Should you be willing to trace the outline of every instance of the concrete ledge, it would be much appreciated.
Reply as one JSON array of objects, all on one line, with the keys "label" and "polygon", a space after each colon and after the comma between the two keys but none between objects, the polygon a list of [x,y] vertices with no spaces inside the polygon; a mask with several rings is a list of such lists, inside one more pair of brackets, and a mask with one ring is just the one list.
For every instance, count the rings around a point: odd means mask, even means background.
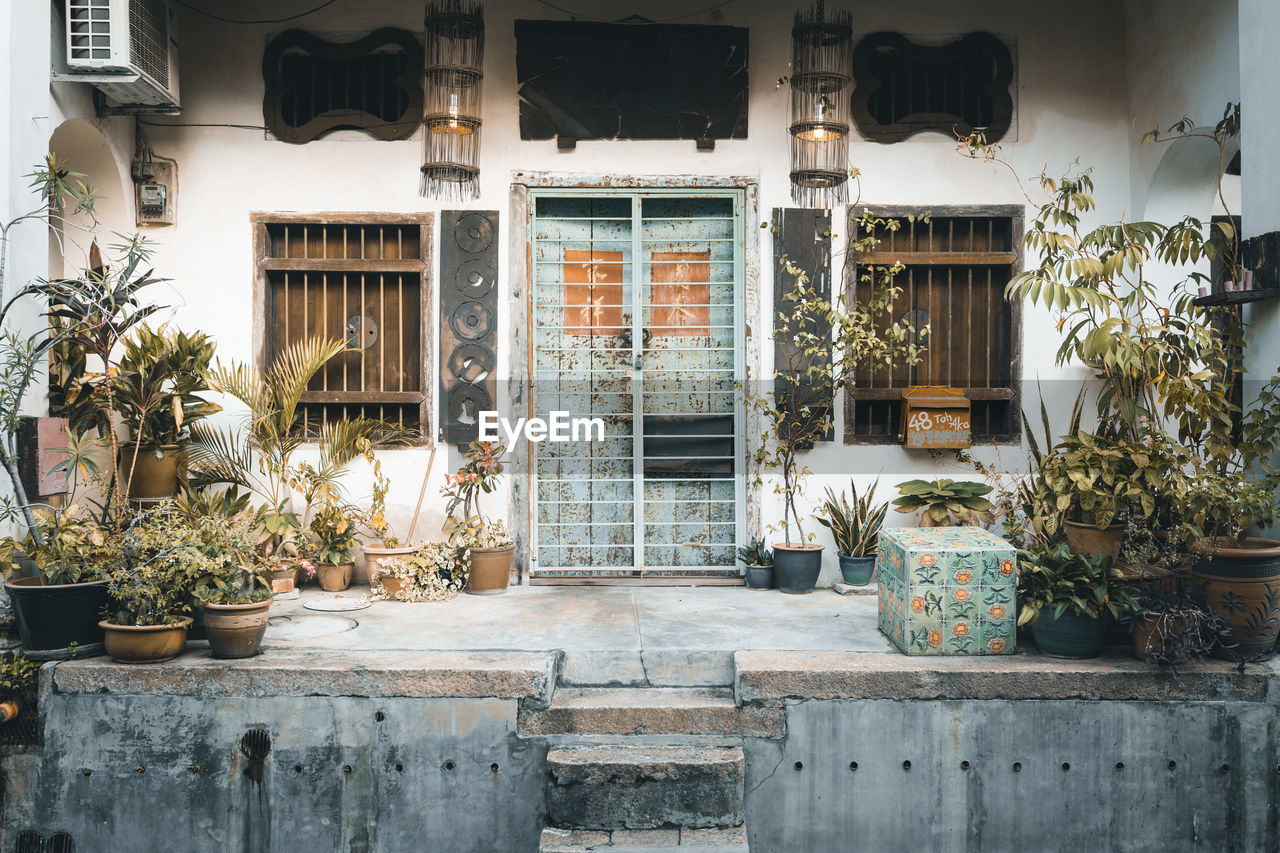
[{"label": "concrete ledge", "polygon": [[785,734],[785,717],[780,707],[741,707],[735,704],[729,689],[666,688],[578,689],[560,687],[549,709],[520,709],[518,720],[520,734],[528,735],[708,735],[712,736],[778,738]]},{"label": "concrete ledge", "polygon": [[898,654],[783,651],[740,651],[735,654],[735,696],[739,703],[786,699],[1076,699],[1142,701],[1226,700],[1253,702],[1276,701],[1277,695],[1268,693],[1276,672],[1271,664],[1249,665],[1243,674],[1226,662],[1208,662],[1179,667],[1177,677],[1137,660],[1118,657],[1076,661],[1025,655],[980,657],[910,657]]},{"label": "concrete ledge", "polygon": [[233,696],[338,696],[440,698],[496,698],[525,700],[532,706],[546,707],[554,690],[558,653],[486,652],[416,652],[394,651],[357,653],[326,650],[322,652],[272,651],[245,660],[219,660],[190,653],[169,663],[148,666],[116,664],[105,658],[54,664],[51,685],[55,692],[65,694],[101,693],[212,697]]}]

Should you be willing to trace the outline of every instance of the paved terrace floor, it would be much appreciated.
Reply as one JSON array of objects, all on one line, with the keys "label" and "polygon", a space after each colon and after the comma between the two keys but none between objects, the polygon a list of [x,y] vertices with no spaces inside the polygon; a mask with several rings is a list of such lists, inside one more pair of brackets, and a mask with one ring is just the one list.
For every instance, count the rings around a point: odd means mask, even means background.
[{"label": "paved terrace floor", "polygon": [[561,651],[560,680],[582,684],[731,685],[734,652],[746,650],[822,650],[848,652],[887,653],[894,649],[876,627],[877,604],[875,595],[841,596],[826,588],[800,596],[735,587],[613,587],[517,586],[500,596],[461,595],[452,601],[411,603],[375,601],[366,609],[345,613],[317,613],[303,606],[318,600],[360,600],[360,589],[332,595],[309,587],[297,600],[274,603],[264,649],[376,651]]},{"label": "paved terrace floor", "polygon": [[824,698],[1210,700],[1280,702],[1280,662],[1268,661],[1239,670],[1216,660],[1179,667],[1177,677],[1135,659],[1124,645],[1088,662],[1054,659],[1023,648],[1014,656],[923,657],[902,655],[877,631],[875,595],[841,596],[826,588],[802,597],[736,587],[519,587],[499,596],[463,596],[441,603],[373,602],[363,609],[345,613],[316,612],[303,605],[325,601],[361,601],[361,589],[335,594],[307,588],[297,600],[276,602],[261,656],[238,661],[213,660],[205,642],[193,642],[176,660],[142,667],[116,664],[104,657],[58,665],[53,683],[59,692],[173,693],[199,695],[491,696],[523,699],[544,706],[560,687],[730,687],[739,702]]}]

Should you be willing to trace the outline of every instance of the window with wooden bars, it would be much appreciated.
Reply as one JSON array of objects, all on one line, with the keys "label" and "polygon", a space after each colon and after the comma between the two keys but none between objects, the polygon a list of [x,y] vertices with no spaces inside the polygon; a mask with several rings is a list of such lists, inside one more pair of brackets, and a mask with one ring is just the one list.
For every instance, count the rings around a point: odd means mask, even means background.
[{"label": "window with wooden bars", "polygon": [[[875,207],[877,217],[898,220],[900,231],[877,230],[879,242],[872,253],[850,257],[851,268],[846,279],[858,299],[869,300],[868,284],[860,279],[867,266],[883,267],[899,262],[905,267],[894,279],[902,291],[885,323],[904,319],[917,329],[929,328],[922,339],[927,351],[916,366],[863,366],[856,371],[855,384],[845,401],[845,443],[897,443],[903,389],[917,384],[963,388],[972,405],[972,431],[974,442],[1012,442],[1020,440],[1019,387],[1021,378],[1020,303],[1006,301],[1003,290],[1020,267],[1023,211],[1019,205],[927,208]],[[866,236],[859,224],[864,206],[850,207],[849,235]],[[928,212],[928,222],[918,218]]]},{"label": "window with wooden bars", "polygon": [[317,374],[302,398],[302,416],[309,431],[329,420],[361,416],[386,420],[430,434],[426,428],[429,408],[427,309],[431,305],[429,267],[432,215],[324,214],[318,215],[254,215],[259,287],[263,295],[262,362],[268,365],[287,345],[317,335],[346,341],[350,350],[335,357]]}]

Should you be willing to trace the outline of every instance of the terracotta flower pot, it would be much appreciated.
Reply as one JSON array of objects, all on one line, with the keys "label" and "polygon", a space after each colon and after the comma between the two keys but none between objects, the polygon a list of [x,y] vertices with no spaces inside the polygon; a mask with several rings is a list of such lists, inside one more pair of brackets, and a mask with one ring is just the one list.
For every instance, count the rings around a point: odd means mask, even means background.
[{"label": "terracotta flower pot", "polygon": [[182,651],[186,643],[188,630],[193,621],[191,617],[183,616],[177,625],[137,626],[118,625],[105,620],[98,623],[104,632],[106,650],[113,660],[122,663],[152,663],[172,659]]},{"label": "terracotta flower pot", "polygon": [[[1140,660],[1146,660],[1148,651],[1158,655],[1164,653],[1165,639],[1161,632],[1161,622],[1163,621],[1163,632],[1185,633],[1191,626],[1190,617],[1178,614],[1172,614],[1167,617],[1160,613],[1144,613],[1132,624],[1131,633],[1135,657]],[[1185,661],[1187,656],[1183,655],[1179,661]]]},{"label": "terracotta flower pot", "polygon": [[469,553],[470,568],[467,585],[465,590],[468,594],[479,595],[492,595],[506,593],[509,581],[511,564],[515,548],[513,544],[502,548],[470,548]]},{"label": "terracotta flower pot", "polygon": [[813,591],[820,573],[823,547],[818,545],[802,545],[796,546],[774,545],[774,575],[777,588],[784,593],[793,594],[806,594]]},{"label": "terracotta flower pot", "polygon": [[268,624],[270,607],[273,602],[269,599],[262,602],[234,605],[205,604],[203,608],[206,633],[214,658],[242,658],[257,655]]},{"label": "terracotta flower pot", "polygon": [[1225,643],[1235,648],[1218,647],[1213,654],[1223,659],[1249,658],[1272,651],[1280,634],[1280,541],[1249,537],[1242,547],[1236,540],[1198,540],[1190,548],[1198,556],[1192,570],[1192,585],[1206,605],[1228,622],[1231,631]]},{"label": "terracotta flower pot", "polygon": [[398,546],[392,547],[370,544],[361,546],[362,561],[357,562],[356,569],[353,579],[355,583],[371,583],[377,573],[377,561],[383,558],[395,556],[410,556],[417,550],[414,546]]},{"label": "terracotta flower pot", "polygon": [[157,459],[153,448],[143,447],[138,450],[135,462],[135,447],[131,444],[121,448],[119,462],[121,479],[129,482],[128,497],[133,500],[173,497],[178,492],[178,472],[181,450],[178,445],[165,445],[161,447],[162,457]]},{"label": "terracotta flower pot", "polygon": [[1102,554],[1111,558],[1113,563],[1118,562],[1125,529],[1124,525],[1114,524],[1100,530],[1097,526],[1071,521],[1064,521],[1064,531],[1071,552],[1077,554]]},{"label": "terracotta flower pot", "polygon": [[349,588],[354,570],[354,561],[340,564],[326,563],[317,563],[316,568],[320,585],[324,591],[339,592]]},{"label": "terracotta flower pot", "polygon": [[405,583],[404,579],[391,575],[385,574],[379,576],[379,581],[382,585],[389,599],[394,599],[396,595],[404,589]]},{"label": "terracotta flower pot", "polygon": [[298,571],[294,569],[271,569],[270,574],[272,581],[271,588],[273,594],[287,593],[295,589],[297,585],[297,579]]}]

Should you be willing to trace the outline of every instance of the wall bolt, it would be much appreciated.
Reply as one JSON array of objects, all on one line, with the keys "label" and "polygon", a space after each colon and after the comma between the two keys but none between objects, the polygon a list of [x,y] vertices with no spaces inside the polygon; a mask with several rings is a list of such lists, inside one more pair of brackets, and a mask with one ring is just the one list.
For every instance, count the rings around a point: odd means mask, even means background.
[{"label": "wall bolt", "polygon": [[1013,773],[1020,772],[1022,768],[1021,762],[1015,762],[1012,766]]},{"label": "wall bolt", "polygon": [[137,765],[134,769],[136,773],[141,774],[145,773],[145,767],[141,765]]},{"label": "wall bolt", "polygon": [[910,760],[906,760],[902,762],[902,767],[904,771],[910,771],[912,765]]},{"label": "wall bolt", "polygon": [[[88,777],[92,775],[92,770],[88,768],[84,768],[82,771],[83,776]],[[1276,769],[1280,772],[1280,766]]]},{"label": "wall bolt", "polygon": [[344,765],[343,770],[344,774],[350,774],[352,771],[352,767],[349,765]]},{"label": "wall bolt", "polygon": [[188,764],[187,769],[190,773],[194,774],[198,773],[201,769],[199,765],[193,764]]}]

